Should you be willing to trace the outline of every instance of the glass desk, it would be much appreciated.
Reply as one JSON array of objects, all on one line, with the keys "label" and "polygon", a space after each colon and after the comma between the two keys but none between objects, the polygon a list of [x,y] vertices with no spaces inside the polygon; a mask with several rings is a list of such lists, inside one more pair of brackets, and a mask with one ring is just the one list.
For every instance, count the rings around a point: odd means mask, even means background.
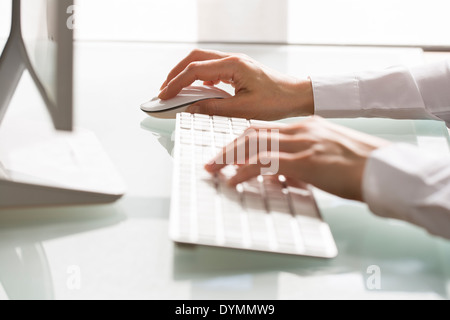
[{"label": "glass desk", "polygon": [[[129,187],[126,196],[114,204],[107,205],[0,210],[0,299],[304,299],[449,299],[450,242],[427,234],[421,229],[403,222],[376,217],[361,203],[344,200],[316,190],[320,208],[324,218],[329,223],[339,250],[338,257],[330,260],[215,248],[175,246],[168,238],[168,225],[172,171],[171,138],[174,121],[150,118],[139,110],[139,105],[155,95],[167,73],[195,45],[165,44],[77,43],[76,88],[77,124],[95,132]],[[385,49],[210,45],[208,47],[227,51],[244,52],[281,71],[301,76],[312,73],[337,72],[359,70],[363,68],[379,68],[400,63],[409,65],[421,63],[421,51],[414,49]],[[363,119],[334,119],[333,121],[396,141],[415,143],[428,152],[448,153],[448,133],[442,122],[426,121]],[[20,121],[25,117],[50,122],[29,78],[25,77],[4,121]],[[0,130],[0,140],[6,134]]]}]

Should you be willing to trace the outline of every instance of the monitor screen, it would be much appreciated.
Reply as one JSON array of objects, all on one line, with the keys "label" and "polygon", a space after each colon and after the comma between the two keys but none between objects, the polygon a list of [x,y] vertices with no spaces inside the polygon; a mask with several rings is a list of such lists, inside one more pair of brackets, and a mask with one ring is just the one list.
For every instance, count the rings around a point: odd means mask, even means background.
[{"label": "monitor screen", "polygon": [[22,34],[25,46],[35,78],[51,115],[55,128],[62,130],[72,130],[73,120],[73,98],[72,94],[73,78],[73,30],[68,26],[67,22],[70,17],[70,8],[73,4],[74,0],[22,0],[21,15]]}]

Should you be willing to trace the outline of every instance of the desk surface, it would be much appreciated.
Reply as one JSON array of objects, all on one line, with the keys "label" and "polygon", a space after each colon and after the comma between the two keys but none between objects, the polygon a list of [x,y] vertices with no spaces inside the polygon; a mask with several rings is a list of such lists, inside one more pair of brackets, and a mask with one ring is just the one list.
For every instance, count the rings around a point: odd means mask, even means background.
[{"label": "desk surface", "polygon": [[[7,299],[332,299],[449,299],[450,242],[429,235],[418,228],[402,222],[379,218],[370,213],[364,204],[345,200],[317,191],[319,206],[335,237],[339,252],[338,258],[329,260],[203,247],[190,248],[175,246],[168,238],[168,227],[172,166],[170,134],[174,127],[173,121],[151,119],[139,110],[140,103],[154,96],[170,68],[192,49],[192,45],[153,44],[77,43],[76,86],[77,125],[95,132],[126,182],[128,191],[124,198],[111,205],[8,210],[0,210],[0,298]],[[305,47],[209,45],[208,47],[229,51],[245,52],[260,61],[283,72],[301,76],[386,67],[395,64],[413,65],[422,62],[421,50]],[[444,125],[432,121],[352,120],[341,119],[337,122],[395,140],[415,143],[431,152],[449,152]],[[24,116],[49,120],[29,79],[25,77],[4,121],[19,121]]]}]

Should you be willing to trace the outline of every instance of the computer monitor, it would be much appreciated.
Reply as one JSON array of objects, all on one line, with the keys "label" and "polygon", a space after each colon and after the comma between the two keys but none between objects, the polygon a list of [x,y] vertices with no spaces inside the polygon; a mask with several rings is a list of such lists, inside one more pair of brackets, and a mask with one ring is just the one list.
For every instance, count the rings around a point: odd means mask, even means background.
[{"label": "computer monitor", "polygon": [[12,0],[12,18],[11,33],[0,61],[0,121],[4,116],[13,94],[24,71],[28,70],[43,98],[56,129],[63,130],[72,130],[73,122],[73,99],[72,95],[73,75],[73,30],[67,27],[68,15],[66,9],[73,5],[74,0]]},{"label": "computer monitor", "polygon": [[[0,133],[7,131],[7,139],[0,137],[0,208],[7,207],[111,202],[120,198],[124,193],[123,182],[94,134],[86,130],[78,129],[74,131],[73,116],[73,84],[74,52],[73,31],[70,22],[74,0],[12,0],[12,18],[10,35],[0,59]],[[42,128],[41,124],[8,123],[8,130],[5,129],[4,117],[25,70],[29,73],[43,100],[56,130],[50,131]],[[24,144],[21,136],[28,137]],[[70,135],[60,133],[70,131]]]}]

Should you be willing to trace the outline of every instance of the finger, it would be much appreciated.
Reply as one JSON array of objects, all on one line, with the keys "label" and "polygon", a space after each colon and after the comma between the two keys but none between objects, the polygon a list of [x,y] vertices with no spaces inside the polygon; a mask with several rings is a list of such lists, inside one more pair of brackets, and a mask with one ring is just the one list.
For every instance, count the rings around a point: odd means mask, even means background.
[{"label": "finger", "polygon": [[260,152],[264,150],[287,153],[298,153],[309,149],[314,145],[318,143],[318,140],[312,134],[304,133],[300,133],[288,134],[282,133],[284,126],[279,124],[270,124],[264,125],[253,125],[244,132],[243,136],[249,135],[255,131],[258,137],[258,147]]},{"label": "finger", "polygon": [[257,177],[260,175],[261,171],[260,167],[257,165],[245,165],[247,166],[243,166],[239,167],[237,171],[235,176],[231,177],[227,182],[228,185],[233,187],[239,184],[249,180]]},{"label": "finger", "polygon": [[229,84],[230,85],[234,86],[234,83],[230,80],[220,80],[222,81],[217,80],[215,81],[205,81],[202,83],[206,86],[216,86],[220,84],[221,83]]},{"label": "finger", "polygon": [[169,99],[174,97],[184,88],[190,85],[197,80],[206,81],[220,81],[224,80],[228,81],[234,78],[235,66],[235,60],[224,58],[224,59],[195,62],[190,63],[187,67],[168,83],[164,90],[160,93],[159,98],[163,100]]},{"label": "finger", "polygon": [[[245,165],[238,167],[236,173],[227,183],[231,186],[236,186],[236,185],[244,182],[261,175],[269,175],[271,176],[283,174],[282,168],[286,167],[285,161],[291,157],[287,156],[282,153],[271,152],[267,153],[259,154],[250,159],[250,164]],[[278,163],[276,172],[268,170],[268,164],[272,165],[274,163]],[[251,163],[256,162],[253,164]]]},{"label": "finger", "polygon": [[167,78],[164,82],[160,89],[161,91],[166,87],[168,83],[180,73],[191,63],[197,61],[201,61],[219,59],[226,57],[230,55],[217,51],[209,50],[195,49],[186,57],[175,66],[169,73]]},{"label": "finger", "polygon": [[311,118],[307,118],[299,121],[295,123],[286,125],[280,129],[280,133],[286,134],[288,135],[292,135],[300,133],[304,133],[308,131],[314,124],[315,119]]},{"label": "finger", "polygon": [[308,150],[312,148],[316,145],[320,144],[319,139],[312,134],[307,132],[303,133],[296,133],[291,135],[283,133],[279,133],[279,147],[280,151],[287,153],[295,153],[302,152]]},{"label": "finger", "polygon": [[235,96],[230,98],[220,99],[209,99],[197,102],[188,107],[186,111],[192,113],[196,113],[208,115],[213,116],[213,115],[226,117],[245,118],[252,118],[252,111],[247,108],[248,104],[246,103],[246,99],[240,96]]},{"label": "finger", "polygon": [[304,182],[301,180],[294,178],[288,176],[287,178],[286,176],[286,182],[287,186],[300,189],[307,189],[308,187],[308,185]]},{"label": "finger", "polygon": [[253,146],[257,146],[257,135],[242,135],[237,138],[222,148],[222,149],[205,167],[206,170],[212,173],[219,172],[220,170],[228,165],[241,165],[246,164],[249,157],[257,154],[258,150]]},{"label": "finger", "polygon": [[219,81],[205,81],[204,80],[203,85],[208,86],[214,86],[219,84],[221,82]]},{"label": "finger", "polygon": [[242,135],[226,146],[220,151],[218,155],[211,160],[205,167],[206,170],[212,173],[220,171],[223,168],[228,165],[241,165],[257,163],[267,164],[270,159],[267,159],[268,154],[279,152],[279,140],[278,132],[274,133],[270,130],[263,129],[260,131],[253,129],[247,131]]},{"label": "finger", "polygon": [[304,188],[309,181],[304,180],[305,175],[302,168],[303,160],[308,157],[308,151],[296,154],[278,152],[272,152],[258,155],[259,161],[255,164],[249,164],[238,167],[235,175],[228,182],[230,186],[234,186],[238,184],[251,179],[259,175],[270,176],[284,176],[286,179],[286,184],[289,186]]}]

